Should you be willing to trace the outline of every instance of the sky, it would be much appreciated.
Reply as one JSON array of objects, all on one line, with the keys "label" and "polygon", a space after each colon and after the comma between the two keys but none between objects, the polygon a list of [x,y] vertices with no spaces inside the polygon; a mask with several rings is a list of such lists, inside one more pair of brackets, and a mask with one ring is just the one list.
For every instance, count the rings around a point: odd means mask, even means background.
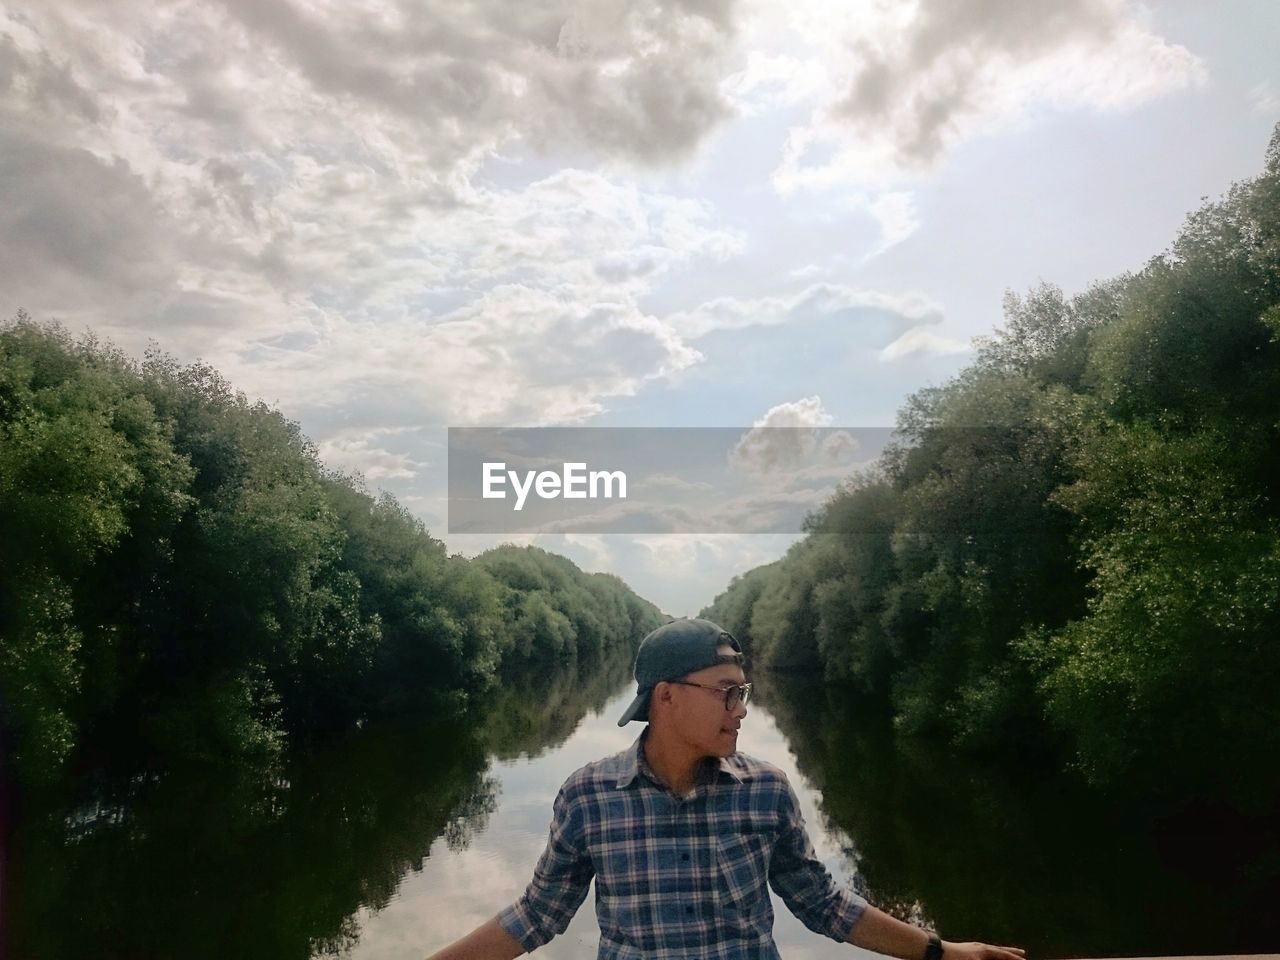
[{"label": "sky", "polygon": [[1147,5],[1115,0],[920,0],[916,2],[719,0],[514,2],[507,0],[208,0],[0,3],[0,309],[87,330],[138,356],[151,341],[183,361],[206,360],[246,394],[275,405],[316,443],[322,460],[398,497],[456,552],[472,555],[503,540],[538,543],[591,570],[612,571],[672,615],[697,613],[738,573],[781,556],[796,535],[531,534],[509,537],[447,533],[447,427],[888,427],[908,394],[951,377],[972,359],[973,340],[999,328],[1004,295],[1052,282],[1070,294],[1143,264],[1169,244],[1189,211],[1261,169],[1266,142],[1280,115],[1280,6],[1269,0],[1179,0]]}]

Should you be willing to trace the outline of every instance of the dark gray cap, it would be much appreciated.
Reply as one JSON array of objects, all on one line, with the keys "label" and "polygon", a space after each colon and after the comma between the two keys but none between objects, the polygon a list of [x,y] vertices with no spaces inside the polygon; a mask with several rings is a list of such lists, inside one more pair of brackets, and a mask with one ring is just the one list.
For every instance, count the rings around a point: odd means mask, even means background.
[{"label": "dark gray cap", "polygon": [[708,620],[697,618],[681,618],[662,625],[644,637],[639,647],[635,667],[637,695],[617,723],[620,727],[633,720],[647,721],[650,694],[658,682],[680,678],[688,674],[726,661],[717,648],[727,644],[735,651],[736,659],[741,662],[741,646],[733,636],[718,625]]}]

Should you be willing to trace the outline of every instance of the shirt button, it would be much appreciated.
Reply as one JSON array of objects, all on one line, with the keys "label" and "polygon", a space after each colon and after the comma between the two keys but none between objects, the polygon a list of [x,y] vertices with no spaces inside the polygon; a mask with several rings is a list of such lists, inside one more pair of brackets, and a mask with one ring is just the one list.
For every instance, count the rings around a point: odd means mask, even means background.
[{"label": "shirt button", "polygon": [[687,862],[690,858],[689,854],[687,852],[682,854],[682,860]]},{"label": "shirt button", "polygon": [[692,914],[693,912],[693,907],[691,906],[687,906],[686,909],[686,913],[688,914]]}]

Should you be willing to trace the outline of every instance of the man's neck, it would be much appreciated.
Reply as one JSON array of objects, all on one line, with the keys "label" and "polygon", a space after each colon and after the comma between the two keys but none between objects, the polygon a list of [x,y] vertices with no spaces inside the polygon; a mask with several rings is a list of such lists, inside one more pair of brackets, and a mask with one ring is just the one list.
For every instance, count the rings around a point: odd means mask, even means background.
[{"label": "man's neck", "polygon": [[642,743],[645,760],[654,773],[676,794],[683,795],[691,791],[697,780],[699,770],[707,758],[684,743],[650,724]]}]

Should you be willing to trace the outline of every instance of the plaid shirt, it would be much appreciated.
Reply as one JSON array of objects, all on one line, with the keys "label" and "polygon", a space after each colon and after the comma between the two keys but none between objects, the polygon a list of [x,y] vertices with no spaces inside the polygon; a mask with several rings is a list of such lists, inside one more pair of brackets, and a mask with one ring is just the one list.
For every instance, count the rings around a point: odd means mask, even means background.
[{"label": "plaid shirt", "polygon": [[750,960],[780,957],[772,939],[773,912],[766,881],[808,928],[844,942],[865,908],[865,900],[836,885],[809,842],[796,797],[784,773],[771,764],[737,753],[717,762],[705,761],[694,790],[680,798],[656,778],[642,754],[643,733],[628,750],[585,766],[567,778],[555,801],[549,840],[524,894],[498,916],[499,924],[529,952],[565,930],[595,877],[600,960]]}]

